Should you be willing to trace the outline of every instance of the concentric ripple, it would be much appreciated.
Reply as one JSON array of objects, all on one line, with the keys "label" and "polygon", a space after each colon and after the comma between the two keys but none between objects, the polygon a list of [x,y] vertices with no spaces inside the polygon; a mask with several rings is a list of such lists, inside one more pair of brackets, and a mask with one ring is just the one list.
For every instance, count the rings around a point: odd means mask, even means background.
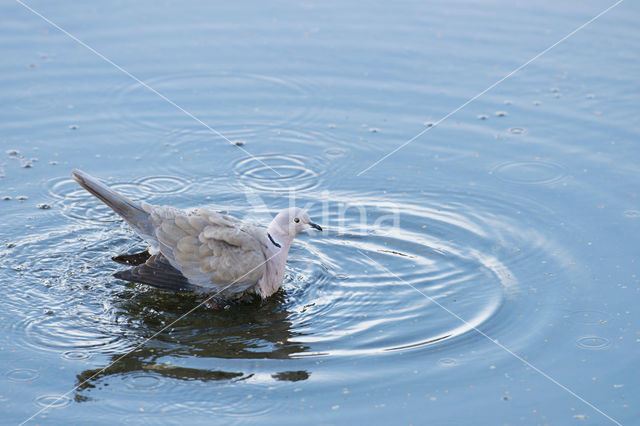
[{"label": "concentric ripple", "polygon": [[[96,222],[100,223],[120,221],[121,220],[113,211],[82,188],[70,178],[59,177],[53,179],[48,182],[46,195],[58,200],[64,215],[70,218],[84,222]],[[124,182],[116,180],[106,179],[110,187],[122,194],[134,200],[144,200],[153,201],[154,197],[160,197],[177,194],[187,191],[193,182],[183,177],[171,175],[151,176],[143,177],[131,182]]]},{"label": "concentric ripple", "polygon": [[[21,345],[40,351],[58,352],[62,358],[74,361],[88,359],[94,351],[104,353],[120,350],[128,344],[120,329],[112,329],[113,314],[108,303],[108,292],[104,285],[111,275],[105,268],[109,252],[109,244],[126,244],[119,228],[106,235],[102,229],[94,230],[70,227],[61,230],[46,232],[13,243],[5,259],[5,264],[17,274],[16,285],[23,283],[22,293],[9,292],[3,301],[6,307],[16,313],[4,326],[12,329]],[[109,241],[99,241],[107,236]]]},{"label": "concentric ripple", "polygon": [[35,402],[38,406],[46,408],[63,408],[71,404],[72,400],[68,396],[64,395],[50,394],[44,394],[46,395],[41,395],[36,398]]},{"label": "concentric ripple", "polygon": [[[553,229],[544,219],[544,207],[516,197],[505,198],[485,191],[475,192],[437,189],[386,195],[385,199],[361,193],[317,191],[321,179],[308,160],[293,156],[275,155],[258,157],[282,174],[275,178],[254,159],[241,160],[237,165],[241,184],[258,193],[268,214],[278,211],[287,200],[280,191],[296,183],[300,185],[294,201],[325,227],[325,232],[298,238],[292,247],[282,291],[265,302],[235,305],[227,309],[200,309],[159,334],[154,334],[203,301],[197,296],[172,295],[144,286],[112,286],[111,273],[119,267],[110,262],[110,255],[129,251],[139,241],[121,226],[82,220],[67,229],[46,233],[17,243],[12,249],[11,266],[41,285],[30,290],[32,299],[46,302],[46,309],[25,310],[12,324],[23,346],[57,352],[65,359],[81,361],[89,354],[106,354],[114,360],[127,353],[126,361],[90,380],[96,383],[113,374],[121,376],[129,393],[159,391],[168,379],[204,383],[215,381],[295,382],[313,377],[303,368],[252,373],[240,366],[218,369],[221,360],[244,359],[267,360],[331,358],[440,350],[433,362],[443,369],[457,366],[456,348],[473,346],[475,354],[487,354],[496,349],[478,331],[508,344],[515,349],[528,343],[521,331],[518,312],[537,311],[535,319],[527,318],[527,331],[546,326],[552,313],[546,308],[564,277],[556,272],[550,280],[536,283],[535,297],[522,297],[530,292],[528,271],[540,265],[560,271],[562,247],[536,229]],[[114,184],[137,199],[196,190],[198,185],[167,175]],[[246,213],[244,194],[213,185],[216,201],[236,207],[230,212],[243,219],[261,214],[259,206]],[[67,178],[51,181],[48,192],[73,212],[83,196]],[[255,414],[270,411],[270,406],[248,404],[236,391],[225,404]],[[539,223],[524,227],[519,221],[522,212],[536,212]],[[235,415],[219,404],[191,408]],[[152,412],[181,413],[185,407],[154,406]],[[126,352],[147,336],[153,339],[130,354]],[[77,377],[92,377],[101,369],[90,369]],[[589,339],[577,343],[583,346],[595,346]],[[88,206],[100,203],[88,198]],[[198,391],[192,382],[190,391]]]},{"label": "concentric ripple", "polygon": [[577,346],[583,349],[594,350],[600,350],[607,349],[611,344],[610,340],[604,337],[596,336],[584,336],[577,339],[576,342]]},{"label": "concentric ripple", "polygon": [[242,183],[247,187],[260,191],[278,191],[282,192],[307,191],[318,187],[321,181],[318,164],[314,164],[308,158],[294,155],[262,155],[243,159],[235,164],[234,169],[238,173]]},{"label": "concentric ripple", "polygon": [[[527,289],[522,282],[521,270],[530,270],[532,264],[553,265],[554,259],[547,259],[549,251],[559,251],[554,242],[531,227],[524,231],[517,220],[521,211],[543,211],[544,207],[515,199],[508,201],[490,194],[448,191],[446,197],[439,191],[425,191],[388,197],[385,201],[349,193],[317,193],[309,186],[307,198],[298,197],[295,201],[321,223],[326,231],[311,238],[299,238],[291,250],[288,275],[283,286],[285,298],[281,313],[276,299],[272,314],[257,312],[252,305],[234,315],[215,313],[202,320],[182,321],[172,329],[171,340],[186,345],[179,351],[198,352],[204,349],[217,357],[282,357],[337,356],[418,350],[424,347],[468,342],[480,330],[500,339],[521,339],[515,322],[506,320],[527,309],[538,309],[540,326],[544,324],[545,310],[536,305],[545,298],[553,298],[554,286],[550,282],[534,301],[520,297]],[[125,318],[127,322],[168,324],[191,304],[176,298],[176,305],[160,293],[148,288],[153,299],[137,301],[115,316],[112,310],[83,309],[73,302],[62,301],[46,315],[28,316],[15,326],[23,327],[27,345],[68,353],[111,352],[127,344],[113,325],[101,325],[117,318]],[[106,244],[123,253],[136,239],[113,225],[101,224],[108,233],[81,231],[85,240],[81,256],[67,261],[79,267],[97,259],[112,269]],[[263,158],[283,173],[282,180],[296,179],[303,183],[308,170],[301,158],[280,156]],[[47,256],[59,263],[56,252],[62,248],[68,253],[68,243],[74,233],[44,236],[37,244],[41,247],[48,244]],[[72,283],[79,278],[101,288],[111,275],[102,268],[82,271],[77,279],[61,270],[62,277]],[[265,171],[251,159],[240,162],[244,184],[257,184]],[[166,183],[165,178],[143,178],[135,184],[122,184],[124,189],[154,188],[155,184]],[[65,199],[69,182],[60,179],[51,185],[53,195]],[[268,316],[256,322],[268,327],[246,327],[248,314]],[[277,194],[268,195],[262,191],[264,205],[277,205],[283,198]],[[107,293],[106,297],[114,302],[131,298]],[[29,250],[32,245],[21,245],[13,250]],[[206,327],[206,333],[192,334],[201,327]],[[277,334],[272,337],[262,334],[267,330]],[[57,285],[46,291],[63,291]],[[38,268],[28,268],[36,275]]]},{"label": "concentric ripple", "polygon": [[566,171],[563,166],[549,161],[538,160],[540,161],[530,161],[508,162],[500,164],[492,168],[490,172],[492,174],[502,181],[519,184],[529,184],[534,185],[555,183],[563,179],[566,175]]},{"label": "concentric ripple", "polygon": [[6,375],[7,379],[14,382],[30,382],[37,379],[40,374],[37,370],[30,369],[20,368],[18,369],[14,369],[9,371]]},{"label": "concentric ripple", "polygon": [[[515,312],[533,308],[533,301],[517,296],[525,291],[518,272],[544,259],[555,243],[531,230],[522,232],[514,221],[515,212],[527,207],[523,204],[510,205],[500,198],[448,193],[446,205],[440,193],[420,193],[407,198],[422,198],[419,205],[397,198],[379,204],[355,195],[330,194],[331,201],[320,203],[309,200],[308,207],[313,218],[328,210],[325,236],[306,240],[304,249],[293,249],[290,260],[293,272],[285,286],[299,337],[294,340],[311,348],[294,356],[335,356],[413,350],[432,345],[450,345],[454,342],[468,342],[480,329],[499,339],[522,339],[517,329],[505,319],[516,316]],[[538,326],[542,327],[547,310],[542,309]],[[553,291],[552,287],[545,289],[543,298],[552,297]],[[309,263],[315,256],[318,263]],[[528,206],[535,210],[543,207]]]},{"label": "concentric ripple", "polygon": [[[189,105],[189,112],[226,135],[227,127],[231,129],[239,127],[254,129],[280,127],[292,122],[300,124],[319,115],[312,102],[308,102],[310,87],[298,82],[265,75],[219,72],[217,73],[185,73],[162,76],[147,80],[145,83],[169,98],[179,105]],[[138,83],[131,83],[113,92],[111,100],[118,112],[114,120],[134,127],[160,129],[168,131],[193,125],[193,119],[167,104],[148,88]]]}]

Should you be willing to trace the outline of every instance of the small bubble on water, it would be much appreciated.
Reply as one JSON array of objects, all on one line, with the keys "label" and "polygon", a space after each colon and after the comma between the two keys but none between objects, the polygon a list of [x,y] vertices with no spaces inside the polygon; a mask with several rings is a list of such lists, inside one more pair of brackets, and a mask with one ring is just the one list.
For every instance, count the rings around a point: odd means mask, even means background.
[{"label": "small bubble on water", "polygon": [[432,122],[426,122],[423,124],[427,127],[432,127],[436,124]]},{"label": "small bubble on water", "polygon": [[518,127],[514,127],[509,129],[510,133],[517,135],[520,135],[525,133],[525,129],[523,128]]},{"label": "small bubble on water", "polygon": [[243,140],[237,140],[232,142],[236,146],[243,146],[245,145],[245,141]]},{"label": "small bubble on water", "polygon": [[593,94],[587,94],[586,97],[588,99],[594,99],[595,97],[595,95]]},{"label": "small bubble on water", "polygon": [[498,111],[494,114],[499,117],[503,117],[508,115],[507,112],[503,111]]},{"label": "small bubble on water", "polygon": [[10,149],[6,151],[6,154],[13,156],[17,156],[19,153],[19,151],[14,149]]},{"label": "small bubble on water", "polygon": [[369,131],[373,133],[377,133],[380,132],[380,129],[373,127],[368,129],[370,130]]},{"label": "small bubble on water", "polygon": [[2,199],[6,201],[10,200],[13,198],[10,196],[3,196]]},{"label": "small bubble on water", "polygon": [[487,120],[489,117],[487,115],[481,114],[477,116],[478,119],[483,120]]},{"label": "small bubble on water", "polygon": [[74,125],[70,125],[69,128],[69,129],[73,130],[77,130],[78,129],[78,125],[72,124]]},{"label": "small bubble on water", "polygon": [[51,205],[46,203],[41,203],[36,206],[40,209],[44,209],[42,210],[50,209],[51,207]]},{"label": "small bubble on water", "polygon": [[559,92],[559,89],[555,87],[550,89],[551,91],[551,92],[555,93]]},{"label": "small bubble on water", "polygon": [[532,105],[538,106],[542,103],[541,102],[536,100],[532,102],[534,104]]},{"label": "small bubble on water", "polygon": [[25,201],[29,198],[28,197],[24,195],[21,195],[15,198],[19,201]]},{"label": "small bubble on water", "polygon": [[506,105],[512,105],[513,102],[510,100],[505,100],[504,103]]},{"label": "small bubble on water", "polygon": [[49,164],[52,165],[56,165],[59,163],[56,161],[50,161]]}]

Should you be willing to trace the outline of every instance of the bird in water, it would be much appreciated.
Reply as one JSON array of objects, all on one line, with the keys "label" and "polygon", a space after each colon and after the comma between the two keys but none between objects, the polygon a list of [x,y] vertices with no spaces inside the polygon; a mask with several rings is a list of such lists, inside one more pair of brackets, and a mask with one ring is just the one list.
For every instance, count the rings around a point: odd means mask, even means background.
[{"label": "bird in water", "polygon": [[115,273],[115,277],[127,281],[141,283],[167,290],[188,292],[192,291],[214,293],[219,297],[230,300],[253,294],[266,298],[278,291],[283,281],[289,249],[294,238],[301,231],[312,228],[322,231],[322,227],[312,222],[304,209],[294,207],[285,209],[278,213],[266,229],[245,223],[234,217],[220,214],[207,208],[198,208],[187,211],[165,206],[156,206],[145,202],[137,203],[118,193],[88,174],[76,169],[70,175],[81,186],[108,206],[125,220],[139,236],[149,244],[149,248],[141,253],[117,256],[112,260],[134,267]]}]

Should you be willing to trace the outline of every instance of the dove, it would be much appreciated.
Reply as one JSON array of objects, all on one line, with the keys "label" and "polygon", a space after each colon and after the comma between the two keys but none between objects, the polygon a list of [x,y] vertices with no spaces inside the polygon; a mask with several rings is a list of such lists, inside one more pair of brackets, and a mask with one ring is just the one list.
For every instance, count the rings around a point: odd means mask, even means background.
[{"label": "dove", "polygon": [[292,241],[299,232],[312,228],[322,232],[321,226],[312,222],[306,211],[296,207],[287,208],[278,213],[267,228],[254,226],[229,215],[224,215],[207,208],[196,208],[187,211],[167,206],[152,205],[146,202],[137,203],[118,193],[87,173],[74,169],[71,176],[78,184],[105,204],[124,219],[130,226],[150,246],[145,252],[115,257],[111,259],[134,267],[115,273],[115,277],[126,281],[146,284],[166,290],[215,293],[224,299],[236,299],[253,293],[264,299],[278,291],[284,278],[287,257]]}]

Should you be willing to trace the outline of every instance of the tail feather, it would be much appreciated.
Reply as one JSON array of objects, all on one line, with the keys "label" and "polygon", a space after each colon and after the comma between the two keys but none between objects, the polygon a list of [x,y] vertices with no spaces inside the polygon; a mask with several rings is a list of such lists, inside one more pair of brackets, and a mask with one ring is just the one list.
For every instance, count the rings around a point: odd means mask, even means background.
[{"label": "tail feather", "polygon": [[108,206],[129,223],[139,235],[146,239],[153,238],[153,230],[149,221],[149,214],[143,210],[141,206],[128,198],[116,192],[88,174],[77,169],[74,169],[71,176],[77,183]]}]

